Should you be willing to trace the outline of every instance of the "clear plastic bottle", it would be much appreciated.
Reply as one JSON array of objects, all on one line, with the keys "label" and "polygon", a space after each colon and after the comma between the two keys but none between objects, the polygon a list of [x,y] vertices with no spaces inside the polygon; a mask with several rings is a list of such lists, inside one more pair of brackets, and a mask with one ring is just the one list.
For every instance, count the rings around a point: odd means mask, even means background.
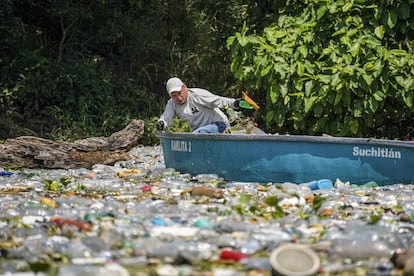
[{"label": "clear plastic bottle", "polygon": [[228,107],[227,109],[226,107],[226,112],[228,116],[230,124],[231,123],[235,123],[240,120],[241,114],[240,112],[236,111],[233,109]]},{"label": "clear plastic bottle", "polygon": [[343,238],[341,239],[335,239],[331,241],[331,252],[338,255],[342,257],[353,258],[367,258],[374,257],[383,258],[381,257],[387,258],[391,257],[392,253],[392,249],[388,246],[386,242],[380,241],[375,241],[364,239],[351,239]]}]

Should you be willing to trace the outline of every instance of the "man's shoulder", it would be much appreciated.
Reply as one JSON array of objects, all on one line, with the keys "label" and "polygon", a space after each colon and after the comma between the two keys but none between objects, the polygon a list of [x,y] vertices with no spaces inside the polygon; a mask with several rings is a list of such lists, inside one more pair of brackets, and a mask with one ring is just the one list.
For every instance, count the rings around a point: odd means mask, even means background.
[{"label": "man's shoulder", "polygon": [[188,90],[195,93],[200,92],[210,92],[206,89],[202,88],[191,87],[193,88],[188,88]]},{"label": "man's shoulder", "polygon": [[170,98],[167,102],[167,108],[169,106],[175,109],[175,108],[177,105],[177,104],[174,100]]},{"label": "man's shoulder", "polygon": [[200,88],[190,88],[188,89],[190,93],[188,94],[197,95],[209,95],[212,93],[206,89]]}]

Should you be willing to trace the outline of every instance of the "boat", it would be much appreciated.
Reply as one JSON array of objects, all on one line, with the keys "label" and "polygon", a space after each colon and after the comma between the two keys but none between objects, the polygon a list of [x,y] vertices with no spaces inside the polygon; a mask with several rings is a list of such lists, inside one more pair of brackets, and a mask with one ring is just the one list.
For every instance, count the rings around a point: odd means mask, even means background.
[{"label": "boat", "polygon": [[202,134],[167,132],[162,132],[157,134],[160,140],[166,167],[195,176],[201,174],[215,174],[227,181],[253,182],[268,183],[283,183],[288,182],[300,184],[321,179],[339,180],[343,182],[360,185],[375,181],[379,185],[387,185],[400,183],[407,184],[414,184],[414,142],[408,141],[362,138],[296,135],[246,134]]}]

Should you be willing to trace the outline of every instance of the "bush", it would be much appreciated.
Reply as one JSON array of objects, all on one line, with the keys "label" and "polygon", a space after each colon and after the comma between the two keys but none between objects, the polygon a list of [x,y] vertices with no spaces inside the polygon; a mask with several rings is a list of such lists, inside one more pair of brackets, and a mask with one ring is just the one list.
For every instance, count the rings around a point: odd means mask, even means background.
[{"label": "bush", "polygon": [[[265,28],[261,34],[249,34],[246,26],[238,33],[228,39],[228,45],[231,50],[233,59],[231,69],[239,79],[247,82],[252,91],[256,91],[256,98],[264,99],[262,103],[265,107],[261,114],[269,131],[305,134],[328,134],[342,136],[358,136],[400,138],[406,135],[413,118],[414,64],[414,56],[408,48],[404,49],[404,43],[386,35],[385,30],[397,25],[390,19],[387,26],[382,25],[381,8],[368,1],[331,1],[311,1],[306,5],[299,0],[300,10],[287,7],[278,18],[277,22]],[[265,90],[264,95],[257,92]]]}]

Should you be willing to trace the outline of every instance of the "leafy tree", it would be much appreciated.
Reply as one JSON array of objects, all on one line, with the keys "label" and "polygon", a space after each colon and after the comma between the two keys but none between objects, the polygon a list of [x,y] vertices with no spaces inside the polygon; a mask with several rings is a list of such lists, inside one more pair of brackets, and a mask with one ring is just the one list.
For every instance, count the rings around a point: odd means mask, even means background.
[{"label": "leafy tree", "polygon": [[[349,3],[330,1],[257,1],[235,0],[224,1],[200,0],[131,0],[127,1],[105,0],[78,1],[70,0],[51,1],[3,0],[0,12],[1,50],[0,65],[0,139],[26,134],[65,139],[109,134],[123,127],[133,118],[143,118],[147,122],[146,136],[154,132],[153,123],[162,110],[168,97],[164,86],[166,79],[173,75],[180,76],[190,86],[200,86],[226,96],[238,96],[246,87],[249,94],[263,106],[267,106],[259,119],[267,122],[269,130],[294,132],[369,133],[397,136],[398,130],[411,123],[412,111],[409,105],[412,98],[409,67],[412,63],[405,54],[412,54],[412,6],[410,1],[385,0],[371,5],[367,1],[355,0]],[[360,37],[360,52],[349,61],[348,44],[354,45]],[[231,53],[226,48],[226,39],[242,28],[244,21],[248,27],[228,41],[233,41]],[[332,34],[340,29],[357,30],[346,43],[346,34]],[[360,111],[348,111],[347,99]],[[154,135],[144,140],[151,143],[158,141]],[[344,68],[355,67],[354,74],[346,73]],[[337,80],[345,81],[344,87],[338,90]],[[287,34],[283,37],[272,37],[274,33],[280,34],[280,30]],[[287,96],[281,96],[281,88],[289,89]],[[385,70],[370,69],[369,62]],[[294,23],[295,19],[307,23],[302,26]],[[283,98],[287,105],[276,105]],[[372,85],[364,84],[365,79],[369,81],[372,77]],[[335,108],[327,102],[336,100]],[[231,63],[237,79],[229,69]],[[351,82],[356,82],[358,87],[350,87]],[[338,76],[334,76],[332,68],[336,68]],[[278,72],[286,69],[284,77]],[[261,55],[259,60],[257,53],[261,47]],[[263,32],[254,38],[250,35]],[[272,52],[265,47],[278,49]],[[360,87],[370,92],[362,93]],[[360,29],[358,19],[364,25]],[[272,112],[277,107],[281,112]]]},{"label": "leafy tree", "polygon": [[404,136],[413,121],[414,61],[410,38],[413,34],[414,26],[409,16],[414,7],[411,1],[382,1],[378,4],[368,0],[336,1],[335,0],[287,1],[276,22],[264,28],[261,34],[248,34],[249,30],[246,25],[237,33],[228,39],[228,44],[232,57],[231,69],[237,78],[247,83],[258,99],[262,98],[262,104],[265,108],[261,115],[269,130],[294,133],[317,134],[327,133],[332,135],[349,136],[377,136],[393,138]]},{"label": "leafy tree", "polygon": [[[0,82],[1,104],[0,137],[4,138],[24,134],[30,129],[40,136],[60,138],[108,134],[119,129],[132,118],[146,118],[150,124],[153,117],[160,114],[167,98],[164,83],[171,75],[179,75],[191,85],[205,86],[218,93],[230,93],[237,90],[233,87],[234,79],[228,68],[228,57],[225,47],[226,38],[237,29],[247,16],[246,7],[235,0],[222,2],[194,0],[184,1],[170,0],[148,1],[139,0],[123,1],[108,0],[78,1],[69,0],[57,1],[41,0],[37,1],[5,0],[2,5],[0,27],[3,39],[1,49],[5,56],[0,59],[1,77]],[[11,126],[15,126],[15,131],[11,131]]]}]

